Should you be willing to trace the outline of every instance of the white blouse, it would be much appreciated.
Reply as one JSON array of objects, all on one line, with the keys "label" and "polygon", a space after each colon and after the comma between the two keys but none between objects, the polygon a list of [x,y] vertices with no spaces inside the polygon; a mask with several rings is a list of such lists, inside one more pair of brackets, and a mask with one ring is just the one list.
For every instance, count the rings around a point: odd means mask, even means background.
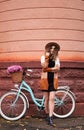
[{"label": "white blouse", "polygon": [[[55,65],[59,66],[60,68],[60,62],[58,56],[55,61]],[[41,64],[45,63],[45,56],[43,54],[41,57]]]}]

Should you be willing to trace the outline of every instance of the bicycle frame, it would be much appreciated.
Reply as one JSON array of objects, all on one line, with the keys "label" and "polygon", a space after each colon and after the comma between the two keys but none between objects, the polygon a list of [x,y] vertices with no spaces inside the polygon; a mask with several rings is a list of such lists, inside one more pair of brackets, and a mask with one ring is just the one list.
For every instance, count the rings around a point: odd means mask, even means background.
[{"label": "bicycle frame", "polygon": [[[25,98],[28,104],[28,100],[26,96],[22,91],[23,90],[25,90],[30,93],[32,99],[36,106],[40,107],[41,109],[43,107],[44,103],[44,96],[42,99],[36,98],[35,97],[33,92],[29,85],[23,80],[22,81],[20,85],[20,88],[17,87],[18,85],[14,88],[18,88],[16,89],[12,89],[12,90],[17,92],[17,96],[13,104],[12,103],[12,107],[16,102],[17,101],[20,94],[22,94]],[[59,87],[57,88],[60,89],[66,89],[67,91],[67,93],[63,96],[62,100],[58,100],[60,99],[56,98],[55,104],[59,106],[63,104],[63,101],[66,96],[69,90],[73,95],[75,97],[73,93],[71,92],[69,87],[67,86],[61,86]],[[39,104],[39,102],[40,102],[40,103]]]},{"label": "bicycle frame", "polygon": [[[26,95],[21,91],[24,90],[25,90],[30,93],[32,99],[36,106],[41,107],[39,108],[43,107],[44,101],[44,96],[42,99],[36,98],[35,97],[33,92],[29,85],[23,80],[22,81],[20,85],[20,88],[16,89],[12,89],[10,90],[17,91],[17,96],[15,100],[12,105],[14,105],[17,101],[19,97],[20,93],[21,94],[26,98],[27,101],[27,99]],[[40,100],[40,104],[39,102]],[[17,88],[17,87],[16,86],[16,88]]]}]

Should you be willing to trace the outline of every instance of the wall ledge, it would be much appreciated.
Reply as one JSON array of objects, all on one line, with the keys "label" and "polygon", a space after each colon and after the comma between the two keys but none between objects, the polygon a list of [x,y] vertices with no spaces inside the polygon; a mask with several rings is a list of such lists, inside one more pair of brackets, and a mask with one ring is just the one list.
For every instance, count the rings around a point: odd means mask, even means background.
[{"label": "wall ledge", "polygon": [[[39,68],[37,69],[41,68],[40,62],[38,61],[29,61],[25,62],[0,62],[0,69],[5,69],[9,66],[18,64],[16,65],[20,65],[25,68],[25,67],[32,68]],[[66,68],[66,69],[68,68],[79,69],[77,68],[81,69],[79,68],[84,69],[84,62],[75,62],[65,61],[61,61],[61,68]]]}]

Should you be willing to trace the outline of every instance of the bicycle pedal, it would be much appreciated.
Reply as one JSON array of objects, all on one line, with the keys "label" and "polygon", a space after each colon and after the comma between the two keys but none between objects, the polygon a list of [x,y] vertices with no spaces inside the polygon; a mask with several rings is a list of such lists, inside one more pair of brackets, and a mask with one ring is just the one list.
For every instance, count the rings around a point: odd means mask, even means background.
[{"label": "bicycle pedal", "polygon": [[39,111],[44,110],[44,107],[40,107],[38,106],[37,108]]}]

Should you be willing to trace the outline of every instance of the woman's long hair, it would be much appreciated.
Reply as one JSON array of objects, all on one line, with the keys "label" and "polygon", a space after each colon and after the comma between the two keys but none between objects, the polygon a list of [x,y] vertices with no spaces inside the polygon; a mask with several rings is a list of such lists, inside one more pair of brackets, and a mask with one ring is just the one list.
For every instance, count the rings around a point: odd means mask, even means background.
[{"label": "woman's long hair", "polygon": [[55,61],[58,55],[58,50],[59,52],[60,48],[59,44],[58,44],[54,42],[49,42],[45,47],[45,51],[49,53],[50,53],[50,51],[53,45],[54,46],[55,46],[53,54],[51,54],[49,55],[49,59],[53,59],[51,60]]}]

